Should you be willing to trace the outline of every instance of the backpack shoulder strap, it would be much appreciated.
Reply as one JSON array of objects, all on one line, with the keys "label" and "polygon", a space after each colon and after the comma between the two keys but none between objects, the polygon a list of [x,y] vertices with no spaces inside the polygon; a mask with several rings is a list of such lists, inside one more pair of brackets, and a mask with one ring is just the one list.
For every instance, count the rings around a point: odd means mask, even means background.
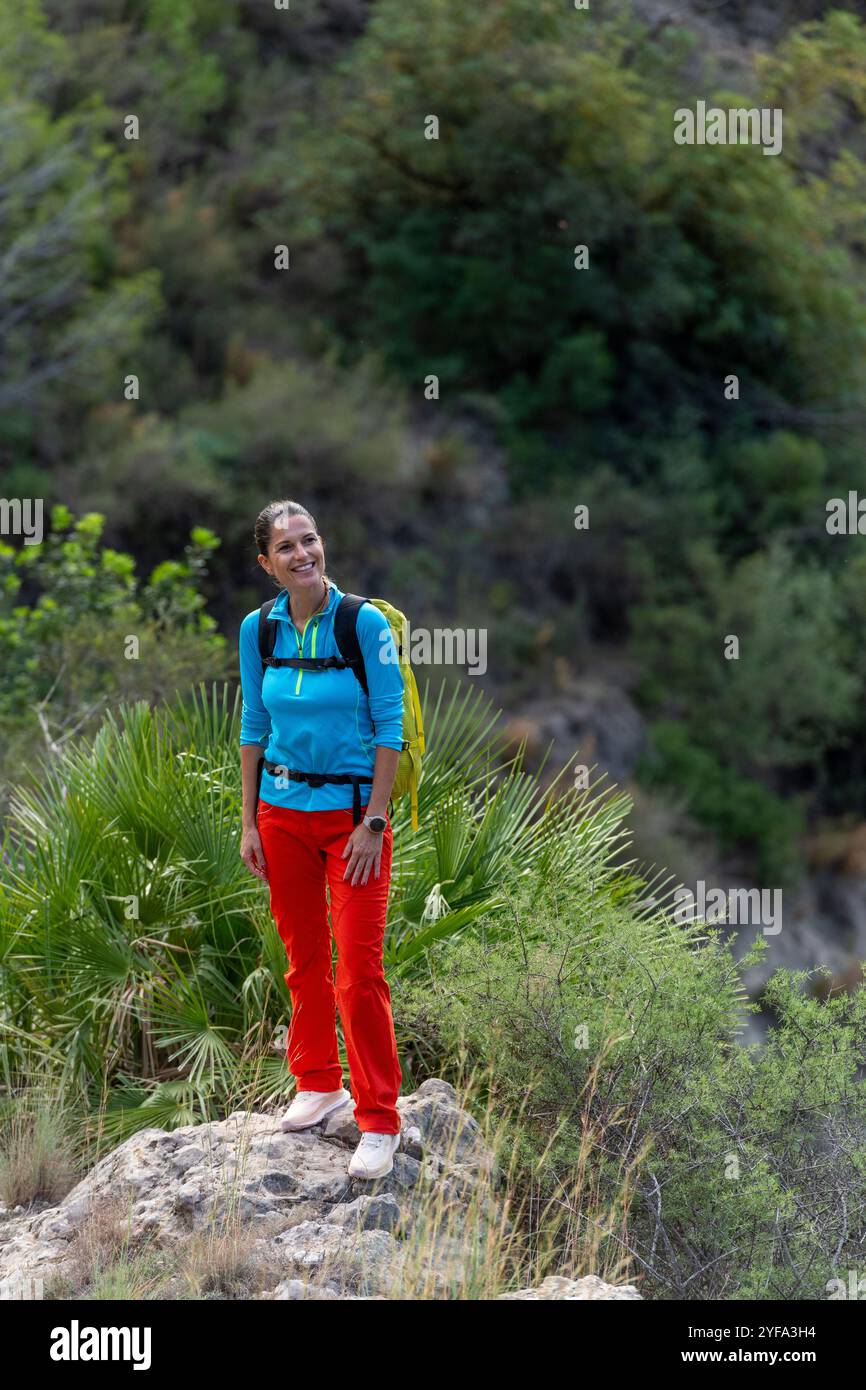
[{"label": "backpack shoulder strap", "polygon": [[266,658],[273,656],[276,642],[276,623],[267,620],[276,599],[272,598],[262,604],[259,611],[258,626],[258,643],[260,655],[262,659],[262,674],[266,671]]},{"label": "backpack shoulder strap", "polygon": [[369,695],[365,666],[357,634],[357,622],[358,612],[362,604],[368,601],[365,597],[346,593],[341,599],[336,611],[334,621],[334,635],[337,646],[343,659],[351,666],[365,694]]}]

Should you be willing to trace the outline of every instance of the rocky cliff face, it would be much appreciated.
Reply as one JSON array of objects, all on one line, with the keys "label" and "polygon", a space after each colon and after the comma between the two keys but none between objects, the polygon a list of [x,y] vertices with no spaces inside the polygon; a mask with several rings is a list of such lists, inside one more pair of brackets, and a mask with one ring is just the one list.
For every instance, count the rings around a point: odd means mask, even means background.
[{"label": "rocky cliff face", "polygon": [[[496,1200],[501,1177],[475,1119],[462,1109],[452,1086],[433,1078],[399,1101],[403,1134],[392,1173],[372,1183],[347,1176],[348,1159],[360,1137],[354,1119],[331,1117],[303,1133],[282,1133],[278,1115],[237,1111],[222,1121],[168,1131],[155,1128],[139,1132],[102,1159],[60,1202],[35,1213],[17,1210],[0,1214],[0,1297],[88,1297],[83,1253],[104,1211],[122,1212],[127,1256],[145,1251],[171,1269],[188,1244],[210,1231],[243,1241],[246,1286],[239,1296],[266,1299],[472,1298],[467,1267],[492,1224],[509,1228]],[[633,1286],[610,1286],[593,1275],[579,1280],[552,1275],[537,1287],[494,1293],[492,1297],[554,1299],[640,1298]],[[162,1297],[190,1297],[178,1278],[167,1277]],[[432,1203],[438,1219],[428,1221]]]}]

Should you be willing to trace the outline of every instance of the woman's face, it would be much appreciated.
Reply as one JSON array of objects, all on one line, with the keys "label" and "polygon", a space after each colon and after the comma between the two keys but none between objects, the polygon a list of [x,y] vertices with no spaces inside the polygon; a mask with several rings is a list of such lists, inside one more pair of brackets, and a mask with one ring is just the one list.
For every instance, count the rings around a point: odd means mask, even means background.
[{"label": "woman's face", "polygon": [[301,515],[284,515],[274,520],[267,557],[259,555],[259,561],[289,592],[289,596],[320,592],[325,563],[323,540],[311,525],[309,519]]}]

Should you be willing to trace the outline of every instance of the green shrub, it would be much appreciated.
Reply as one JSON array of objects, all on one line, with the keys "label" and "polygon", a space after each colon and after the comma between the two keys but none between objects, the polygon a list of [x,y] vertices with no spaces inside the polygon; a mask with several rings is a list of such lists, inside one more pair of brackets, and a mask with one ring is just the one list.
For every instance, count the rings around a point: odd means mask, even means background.
[{"label": "green shrub", "polygon": [[[760,937],[738,964],[721,934],[698,923],[676,926],[662,910],[614,904],[589,875],[565,888],[552,872],[545,883],[511,875],[508,908],[487,916],[476,934],[431,955],[425,981],[397,982],[392,994],[401,1029],[417,1041],[417,1085],[429,1068],[450,1080],[471,1067],[486,1077],[493,1116],[510,1120],[519,1171],[537,1214],[552,1197],[572,1204],[573,1229],[561,1252],[560,1272],[578,1275],[627,1264],[620,1278],[636,1278],[647,1298],[820,1300],[828,1280],[862,1264],[861,1236],[866,1216],[866,1093],[857,1072],[865,1063],[866,989],[820,1002],[800,990],[806,975],[775,974],[766,993],[779,1019],[762,1053],[737,1039],[747,1009],[740,973],[763,954]],[[585,1268],[573,1252],[594,1249],[595,1269]]]},{"label": "green shrub", "polygon": [[207,572],[207,559],[220,543],[206,528],[194,528],[183,561],[166,561],[154,569],[147,583],[137,581],[133,557],[101,545],[104,517],[94,512],[75,520],[67,507],[53,507],[50,531],[41,542],[14,548],[0,543],[0,780],[21,784],[35,772],[38,749],[55,756],[71,738],[95,731],[105,709],[125,699],[168,699],[193,681],[224,674],[226,643],[205,608],[200,586]]}]

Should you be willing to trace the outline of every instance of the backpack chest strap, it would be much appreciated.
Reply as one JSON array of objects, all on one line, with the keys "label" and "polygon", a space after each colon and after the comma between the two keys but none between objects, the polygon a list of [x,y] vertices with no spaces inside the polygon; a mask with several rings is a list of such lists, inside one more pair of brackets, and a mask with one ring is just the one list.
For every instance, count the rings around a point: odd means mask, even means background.
[{"label": "backpack chest strap", "polygon": [[263,657],[263,665],[273,667],[289,667],[295,669],[310,670],[343,669],[351,665],[344,658],[336,656],[322,657],[301,657],[279,658],[272,656]]}]

